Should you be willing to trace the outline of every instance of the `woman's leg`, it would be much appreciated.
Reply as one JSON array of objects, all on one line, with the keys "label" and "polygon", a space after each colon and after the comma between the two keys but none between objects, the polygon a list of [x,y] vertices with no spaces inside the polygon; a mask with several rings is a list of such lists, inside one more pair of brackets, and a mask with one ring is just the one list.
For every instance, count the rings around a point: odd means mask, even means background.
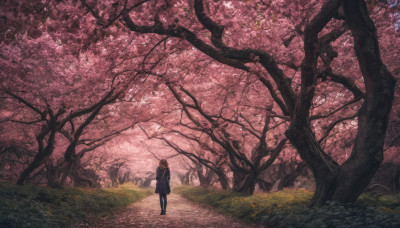
[{"label": "woman's leg", "polygon": [[161,209],[162,210],[164,210],[163,201],[163,194],[159,194],[160,203]]},{"label": "woman's leg", "polygon": [[163,210],[165,211],[167,206],[167,196],[168,195],[164,194],[162,196],[164,199],[164,206]]}]

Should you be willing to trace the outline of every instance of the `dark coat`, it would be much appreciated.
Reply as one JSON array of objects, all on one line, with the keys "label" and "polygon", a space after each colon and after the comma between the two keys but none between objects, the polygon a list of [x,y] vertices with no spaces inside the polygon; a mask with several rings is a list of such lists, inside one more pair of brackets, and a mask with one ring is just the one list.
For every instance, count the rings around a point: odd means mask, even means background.
[{"label": "dark coat", "polygon": [[156,180],[157,180],[155,193],[164,194],[170,194],[170,183],[169,185],[170,177],[170,172],[169,168],[163,169],[165,168],[159,167],[158,166],[156,173]]}]

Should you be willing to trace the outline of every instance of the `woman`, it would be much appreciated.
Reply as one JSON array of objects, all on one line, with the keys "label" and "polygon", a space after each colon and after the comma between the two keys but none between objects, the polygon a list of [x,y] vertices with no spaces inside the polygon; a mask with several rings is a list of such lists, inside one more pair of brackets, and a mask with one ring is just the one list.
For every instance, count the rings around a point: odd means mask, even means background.
[{"label": "woman", "polygon": [[160,215],[165,215],[166,213],[167,199],[167,194],[170,194],[170,187],[169,183],[170,179],[170,169],[169,171],[167,160],[163,159],[159,161],[159,166],[156,171],[156,180],[157,180],[155,193],[159,193],[161,211]]}]

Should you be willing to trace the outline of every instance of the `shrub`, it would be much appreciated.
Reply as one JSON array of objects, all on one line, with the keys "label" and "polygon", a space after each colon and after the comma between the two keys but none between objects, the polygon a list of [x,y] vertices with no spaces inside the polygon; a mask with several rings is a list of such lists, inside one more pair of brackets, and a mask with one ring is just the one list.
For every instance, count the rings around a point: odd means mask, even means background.
[{"label": "shrub", "polygon": [[355,204],[339,204],[334,202],[330,202],[321,207],[315,208],[309,208],[308,206],[311,200],[313,193],[303,189],[286,189],[282,191],[271,193],[259,193],[252,195],[246,195],[230,191],[213,189],[207,189],[200,187],[178,186],[173,189],[173,191],[191,200],[212,206],[220,212],[240,218],[246,221],[255,222],[266,225],[268,227],[400,227],[400,195],[388,196],[376,194],[363,194]]},{"label": "shrub", "polygon": [[117,188],[101,189],[68,188],[66,189],[54,189],[46,187],[30,186],[22,186],[6,183],[0,183],[0,227],[66,227],[90,224],[94,220],[100,217],[108,216],[112,215],[112,211],[122,208],[152,193],[153,192],[147,189],[142,189],[132,184],[125,184]]}]

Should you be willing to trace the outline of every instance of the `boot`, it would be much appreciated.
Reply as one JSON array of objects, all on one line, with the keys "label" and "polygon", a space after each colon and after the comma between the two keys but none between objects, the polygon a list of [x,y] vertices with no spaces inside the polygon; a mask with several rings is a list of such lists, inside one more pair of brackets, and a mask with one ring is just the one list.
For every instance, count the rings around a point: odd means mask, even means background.
[{"label": "boot", "polygon": [[165,213],[164,209],[163,211],[162,209],[160,215],[164,215]]}]

